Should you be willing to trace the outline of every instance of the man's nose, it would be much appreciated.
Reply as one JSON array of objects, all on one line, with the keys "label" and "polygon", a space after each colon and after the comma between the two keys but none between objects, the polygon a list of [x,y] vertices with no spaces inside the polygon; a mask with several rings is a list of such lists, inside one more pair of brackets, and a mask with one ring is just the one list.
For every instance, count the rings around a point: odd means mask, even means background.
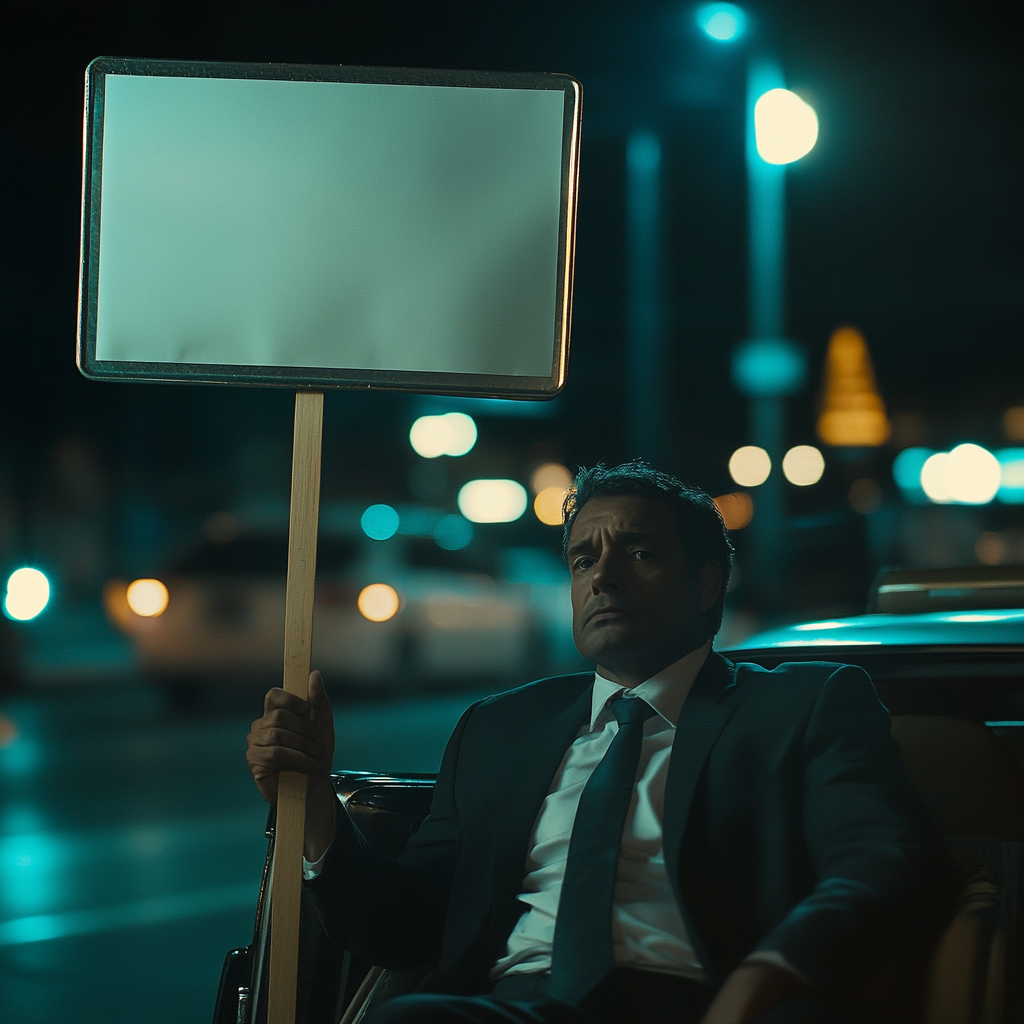
[{"label": "man's nose", "polygon": [[617,590],[619,585],[618,574],[615,570],[614,562],[607,554],[603,554],[596,565],[592,577],[592,589],[595,596],[603,592]]}]

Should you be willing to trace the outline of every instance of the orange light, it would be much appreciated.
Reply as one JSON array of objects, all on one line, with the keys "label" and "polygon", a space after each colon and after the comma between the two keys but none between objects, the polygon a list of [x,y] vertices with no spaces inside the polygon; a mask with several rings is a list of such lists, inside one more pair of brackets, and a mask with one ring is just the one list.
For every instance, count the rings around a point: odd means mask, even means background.
[{"label": "orange light", "polygon": [[560,487],[565,493],[573,486],[574,479],[572,474],[567,467],[559,463],[544,463],[532,471],[530,478],[530,488],[535,495],[550,487]]},{"label": "orange light", "polygon": [[976,539],[974,547],[975,555],[980,563],[986,565],[999,565],[1004,561],[1006,554],[1006,545],[1001,535],[996,532],[984,532]]},{"label": "orange light", "polygon": [[1009,439],[1013,441],[1024,441],[1024,406],[1018,405],[1009,408],[1005,412],[1002,419],[1002,423],[1004,432]]},{"label": "orange light", "polygon": [[876,447],[886,443],[891,433],[891,426],[887,417],[884,403],[877,392],[873,368],[866,342],[860,332],[851,327],[841,327],[832,334],[825,361],[822,411],[818,421],[818,434],[825,443],[834,446],[861,447]]},{"label": "orange light", "polygon": [[154,579],[138,579],[128,585],[126,592],[126,598],[129,608],[137,615],[148,618],[159,616],[165,611],[168,605],[169,597],[167,588],[161,581]]},{"label": "orange light", "polygon": [[533,504],[534,511],[538,519],[546,525],[559,526],[563,524],[563,504],[569,489],[565,487],[555,485],[543,488],[537,495]]},{"label": "orange light", "polygon": [[360,593],[357,600],[357,605],[361,614],[370,621],[379,622],[386,621],[394,616],[399,609],[400,603],[399,596],[395,589],[386,584],[378,583],[366,586]]},{"label": "orange light", "polygon": [[731,531],[742,529],[751,522],[754,510],[752,498],[746,492],[735,492],[713,498],[715,504],[723,518],[726,528]]}]

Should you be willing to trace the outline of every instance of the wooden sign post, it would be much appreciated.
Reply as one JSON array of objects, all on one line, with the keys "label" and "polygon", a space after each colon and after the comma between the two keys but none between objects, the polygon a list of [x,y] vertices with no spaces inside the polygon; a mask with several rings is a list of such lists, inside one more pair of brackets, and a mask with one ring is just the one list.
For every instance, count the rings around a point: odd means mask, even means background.
[{"label": "wooden sign post", "polygon": [[[286,387],[296,391],[284,654],[284,689],[308,699],[321,457],[323,388],[507,399],[553,399],[565,385],[568,358],[582,89],[571,75],[130,59],[98,57],[87,68],[78,365],[89,379]],[[295,1024],[307,776],[284,771],[279,779],[272,886],[267,1024]],[[253,1005],[251,1019],[262,1019],[265,1007]],[[262,998],[262,980],[252,988],[257,1004]],[[262,949],[256,951],[258,979],[263,969]]]},{"label": "wooden sign post", "polygon": [[[308,696],[313,615],[321,462],[323,394],[319,392],[297,392],[295,406],[285,617],[283,689],[305,700]],[[282,772],[279,777],[273,866],[271,920],[271,951],[267,1024],[295,1024],[298,958],[307,775],[296,772]]]}]

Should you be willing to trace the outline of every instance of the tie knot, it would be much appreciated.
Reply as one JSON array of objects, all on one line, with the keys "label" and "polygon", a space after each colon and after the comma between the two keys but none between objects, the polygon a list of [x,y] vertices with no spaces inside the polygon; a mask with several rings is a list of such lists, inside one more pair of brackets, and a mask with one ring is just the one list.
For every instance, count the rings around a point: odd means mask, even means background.
[{"label": "tie knot", "polygon": [[609,707],[620,725],[633,724],[641,724],[656,713],[654,708],[644,699],[637,697],[630,698],[620,697],[610,703]]}]

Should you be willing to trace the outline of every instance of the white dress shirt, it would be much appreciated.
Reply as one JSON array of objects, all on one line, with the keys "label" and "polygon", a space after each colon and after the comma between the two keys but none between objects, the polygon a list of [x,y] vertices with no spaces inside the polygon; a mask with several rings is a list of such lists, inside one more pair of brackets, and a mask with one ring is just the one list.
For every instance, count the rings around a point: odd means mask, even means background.
[{"label": "white dress shirt", "polygon": [[627,814],[619,854],[612,915],[613,957],[617,965],[671,974],[708,984],[688,937],[665,868],[662,849],[663,802],[668,769],[677,720],[690,689],[709,652],[710,641],[631,690],[595,674],[590,718],[564,756],[534,825],[520,900],[525,909],[508,940],[506,955],[497,962],[490,975],[493,980],[510,974],[550,971],[555,922],[569,842],[582,790],[609,747],[619,727],[607,703],[625,694],[645,699],[657,713],[645,722],[635,792]]}]

